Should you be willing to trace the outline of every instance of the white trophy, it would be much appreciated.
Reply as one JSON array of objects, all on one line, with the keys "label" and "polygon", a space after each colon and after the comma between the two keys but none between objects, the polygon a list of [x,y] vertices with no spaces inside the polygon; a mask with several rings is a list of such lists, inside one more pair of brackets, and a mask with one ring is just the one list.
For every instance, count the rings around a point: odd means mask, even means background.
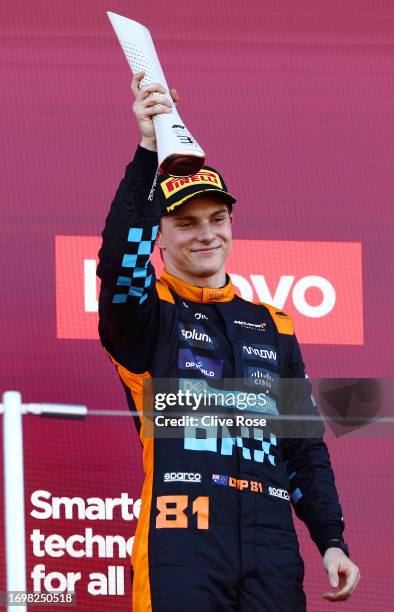
[{"label": "white trophy", "polygon": [[[161,172],[176,177],[190,176],[196,174],[203,166],[205,162],[205,154],[184,124],[174,105],[170,113],[162,113],[153,117],[153,121],[156,137],[158,152],[158,159]],[[160,83],[167,90],[166,97],[171,100],[168,86],[149,31],[146,27],[137,22],[111,12],[107,13],[133,74],[144,71],[145,75],[141,83],[143,87],[155,83]]]}]

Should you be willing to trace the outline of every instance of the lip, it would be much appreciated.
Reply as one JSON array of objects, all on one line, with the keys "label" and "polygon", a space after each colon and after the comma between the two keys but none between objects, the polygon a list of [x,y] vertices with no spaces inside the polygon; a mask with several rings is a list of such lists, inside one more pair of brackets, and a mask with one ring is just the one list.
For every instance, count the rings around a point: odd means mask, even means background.
[{"label": "lip", "polygon": [[214,247],[208,247],[204,248],[196,249],[191,250],[192,253],[211,253],[216,251],[221,248],[221,246],[218,246]]}]

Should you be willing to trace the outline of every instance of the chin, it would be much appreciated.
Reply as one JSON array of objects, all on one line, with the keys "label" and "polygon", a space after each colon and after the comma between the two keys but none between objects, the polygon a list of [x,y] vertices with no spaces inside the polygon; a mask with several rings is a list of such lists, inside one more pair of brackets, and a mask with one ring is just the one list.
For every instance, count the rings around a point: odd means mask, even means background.
[{"label": "chin", "polygon": [[193,262],[192,266],[194,275],[201,278],[212,276],[218,273],[223,267],[226,257],[212,257],[211,259],[203,260],[198,262]]},{"label": "chin", "polygon": [[201,278],[215,275],[216,273],[220,271],[222,265],[219,266],[215,265],[205,265],[201,266],[200,266],[194,270],[193,269],[193,274],[196,276]]}]

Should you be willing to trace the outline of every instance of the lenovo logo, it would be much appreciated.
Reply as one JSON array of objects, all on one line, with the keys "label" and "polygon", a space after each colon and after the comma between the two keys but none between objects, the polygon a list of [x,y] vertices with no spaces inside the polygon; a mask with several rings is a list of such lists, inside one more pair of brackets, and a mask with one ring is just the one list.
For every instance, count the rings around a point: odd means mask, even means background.
[{"label": "lenovo logo", "polygon": [[[227,267],[237,292],[246,300],[266,302],[286,311],[293,317],[297,336],[301,342],[335,344],[363,344],[362,260],[361,243],[236,240],[227,262]],[[95,237],[57,236],[56,241],[56,282],[57,338],[97,338],[97,316],[99,283],[95,275],[97,262],[96,256],[102,241]],[[154,252],[152,261],[159,276],[163,266],[158,255]],[[245,252],[250,252],[254,257],[245,257]]]},{"label": "lenovo logo", "polygon": [[[294,306],[299,313],[307,317],[316,318],[320,318],[329,314],[335,306],[336,300],[336,292],[334,287],[330,280],[324,277],[316,275],[305,276],[297,279],[294,275],[284,275],[280,276],[276,285],[269,287],[266,277],[262,275],[251,274],[248,279],[238,274],[231,274],[233,284],[237,286],[242,297],[249,301],[253,301],[255,293],[259,301],[273,305],[280,309],[285,309],[285,305],[289,304],[289,297]],[[320,300],[315,304],[308,301],[307,294],[309,290],[317,290],[320,294]]]}]

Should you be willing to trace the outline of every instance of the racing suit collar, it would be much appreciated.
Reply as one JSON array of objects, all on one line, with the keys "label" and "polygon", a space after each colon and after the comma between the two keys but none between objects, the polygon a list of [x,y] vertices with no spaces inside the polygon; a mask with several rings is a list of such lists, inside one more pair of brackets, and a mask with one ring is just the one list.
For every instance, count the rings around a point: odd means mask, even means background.
[{"label": "racing suit collar", "polygon": [[166,269],[164,269],[160,278],[161,281],[171,289],[175,291],[177,295],[185,299],[196,302],[208,303],[213,302],[228,302],[232,300],[235,295],[233,285],[229,276],[226,275],[227,282],[225,286],[220,288],[200,287],[190,284],[169,273]]}]

